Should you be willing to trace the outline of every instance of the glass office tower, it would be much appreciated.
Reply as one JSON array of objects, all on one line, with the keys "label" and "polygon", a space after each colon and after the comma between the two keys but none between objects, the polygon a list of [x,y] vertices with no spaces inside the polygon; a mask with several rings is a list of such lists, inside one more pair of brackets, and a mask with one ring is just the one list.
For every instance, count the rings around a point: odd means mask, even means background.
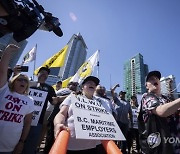
[{"label": "glass office tower", "polygon": [[143,56],[139,53],[133,57],[124,64],[124,83],[123,87],[125,92],[126,90],[126,98],[129,100],[132,95],[140,94],[144,94],[142,93],[146,92],[145,82],[145,78],[148,73],[148,66],[149,65],[145,64],[144,65]]},{"label": "glass office tower", "polygon": [[67,77],[73,76],[84,62],[86,58],[87,53],[86,48],[87,50],[87,47],[83,38],[79,32],[76,36],[76,34],[73,35],[67,44],[68,44],[67,54],[65,60],[65,65],[60,68],[52,68],[50,74],[51,75],[57,76],[61,79],[63,80],[69,78]]}]

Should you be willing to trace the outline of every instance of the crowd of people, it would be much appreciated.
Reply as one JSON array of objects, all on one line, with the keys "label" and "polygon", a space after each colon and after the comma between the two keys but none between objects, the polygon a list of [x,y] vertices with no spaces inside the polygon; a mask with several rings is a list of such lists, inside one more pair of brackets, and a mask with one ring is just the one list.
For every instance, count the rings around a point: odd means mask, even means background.
[{"label": "crowd of people", "polygon": [[[126,100],[126,92],[121,90],[117,96],[115,90],[121,85],[117,84],[111,88],[112,99],[106,95],[106,88],[100,84],[100,80],[94,76],[88,76],[80,84],[76,82],[69,82],[67,88],[62,88],[62,81],[57,81],[55,89],[51,86],[45,83],[51,70],[46,67],[41,67],[38,72],[37,77],[37,81],[30,81],[28,77],[16,69],[14,69],[14,73],[8,66],[12,55],[18,48],[16,45],[10,44],[6,48],[0,62],[0,135],[0,154],[36,154],[38,151],[42,141],[45,139],[45,145],[43,153],[48,154],[55,141],[56,138],[63,129],[70,129],[70,137],[67,150],[67,154],[105,154],[106,152],[100,140],[84,139],[77,139],[74,121],[74,109],[72,106],[72,99],[73,95],[79,96],[85,99],[97,101],[107,106],[109,112],[114,118],[127,141],[114,141],[121,150],[123,154],[129,153],[156,154],[173,154],[180,153],[180,147],[179,142],[172,143],[167,141],[171,137],[178,138],[180,127],[179,120],[180,98],[173,100],[166,97],[161,94],[160,82],[161,74],[159,71],[155,71],[149,72],[146,78],[146,83],[147,92],[143,94],[140,102],[139,103],[136,96],[132,95],[130,100]],[[44,97],[44,101],[37,101],[29,94],[30,89],[35,92],[30,92],[37,97]],[[39,114],[38,118],[35,122],[34,113]],[[36,109],[38,103],[41,108],[40,112]]]}]

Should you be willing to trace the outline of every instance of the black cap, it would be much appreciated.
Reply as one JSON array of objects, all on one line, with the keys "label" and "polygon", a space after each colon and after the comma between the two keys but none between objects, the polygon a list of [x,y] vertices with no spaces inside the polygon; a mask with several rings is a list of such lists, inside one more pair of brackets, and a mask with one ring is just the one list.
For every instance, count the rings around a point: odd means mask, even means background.
[{"label": "black cap", "polygon": [[56,83],[56,84],[61,83],[62,85],[62,80],[58,80]]},{"label": "black cap", "polygon": [[158,71],[151,71],[151,73],[150,71],[146,77],[146,83],[151,76],[156,76],[160,81],[161,75],[162,74]]},{"label": "black cap", "polygon": [[80,84],[77,82],[72,81],[68,83],[68,87],[70,85],[78,86]]},{"label": "black cap", "polygon": [[86,77],[82,83],[82,85],[86,83],[88,81],[92,81],[97,85],[98,85],[100,81],[97,77],[93,76],[90,76]]},{"label": "black cap", "polygon": [[47,71],[49,75],[50,72],[50,69],[47,67],[41,67],[38,72],[38,73],[43,70]]},{"label": "black cap", "polygon": [[127,93],[125,91],[121,91],[120,90],[119,95],[122,94],[120,95],[125,94]]}]

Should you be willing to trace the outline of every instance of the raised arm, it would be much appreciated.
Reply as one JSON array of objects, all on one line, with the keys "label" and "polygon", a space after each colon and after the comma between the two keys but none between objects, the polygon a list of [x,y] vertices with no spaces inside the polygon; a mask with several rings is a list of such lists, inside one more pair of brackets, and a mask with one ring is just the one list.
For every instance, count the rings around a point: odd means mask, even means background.
[{"label": "raised arm", "polygon": [[111,93],[114,100],[115,94],[114,92],[117,87],[121,87],[119,86],[121,85],[117,84],[111,89]]},{"label": "raised arm", "polygon": [[180,107],[180,98],[177,99],[171,102],[167,103],[163,105],[161,105],[156,108],[152,110],[153,113],[161,117],[167,117],[171,115],[177,111]]},{"label": "raised arm", "polygon": [[54,134],[55,138],[56,138],[61,130],[66,129],[68,128],[64,125],[66,120],[69,107],[65,105],[63,106],[62,106],[59,112],[56,116],[54,120]]},{"label": "raised arm", "polygon": [[0,16],[8,16],[9,15],[2,5],[0,3]]},{"label": "raised arm", "polygon": [[65,99],[65,97],[66,99],[68,95],[66,95],[62,96],[52,97],[53,101],[52,104],[55,105],[59,103],[60,105]]},{"label": "raised arm", "polygon": [[18,50],[19,46],[18,48],[16,45],[15,45],[12,44],[8,45],[5,49],[4,53],[0,61],[0,88],[4,86],[6,84],[7,80],[7,74],[8,66],[12,53]]}]

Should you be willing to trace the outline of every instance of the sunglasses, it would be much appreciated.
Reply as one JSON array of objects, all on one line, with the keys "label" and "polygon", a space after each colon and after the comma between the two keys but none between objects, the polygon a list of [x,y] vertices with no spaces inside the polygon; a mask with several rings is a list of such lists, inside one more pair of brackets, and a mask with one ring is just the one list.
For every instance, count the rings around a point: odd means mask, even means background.
[{"label": "sunglasses", "polygon": [[24,82],[28,83],[28,80],[24,78],[19,78],[16,80],[20,82]]}]

